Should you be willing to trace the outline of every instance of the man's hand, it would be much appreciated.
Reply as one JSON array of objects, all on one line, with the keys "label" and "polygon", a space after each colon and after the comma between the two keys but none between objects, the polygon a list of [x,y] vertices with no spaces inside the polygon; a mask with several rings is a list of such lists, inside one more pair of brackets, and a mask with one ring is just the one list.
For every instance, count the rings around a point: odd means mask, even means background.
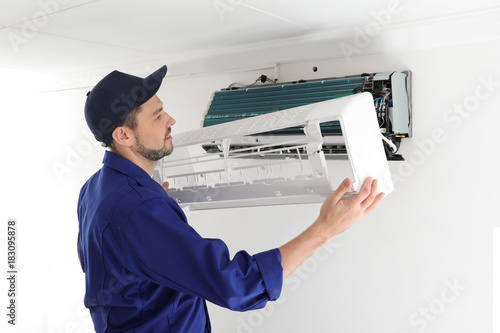
[{"label": "man's hand", "polygon": [[378,181],[368,177],[357,194],[347,199],[341,199],[349,190],[352,184],[350,179],[345,179],[336,190],[329,195],[323,204],[320,211],[320,215],[315,223],[316,223],[328,238],[330,238],[346,230],[358,220],[375,209],[382,199],[385,193],[376,194]]},{"label": "man's hand", "polygon": [[169,185],[170,184],[166,181],[162,183],[162,186],[167,193],[168,191]]},{"label": "man's hand", "polygon": [[291,241],[279,248],[281,255],[281,260],[283,271],[283,278],[287,277],[315,251],[320,247],[325,244],[334,236],[344,231],[352,225],[360,218],[374,210],[383,198],[383,192],[376,196],[377,188],[377,181],[371,178],[367,178],[358,193],[347,199],[341,199],[351,187],[351,180],[347,179],[333,192],[327,197],[320,210],[320,214],[318,218],[307,230]]}]

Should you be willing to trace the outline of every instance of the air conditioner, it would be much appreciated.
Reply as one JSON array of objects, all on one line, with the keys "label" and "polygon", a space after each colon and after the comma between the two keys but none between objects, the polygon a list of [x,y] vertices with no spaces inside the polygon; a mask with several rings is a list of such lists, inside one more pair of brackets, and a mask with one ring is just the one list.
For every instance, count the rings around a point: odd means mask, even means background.
[{"label": "air conditioner", "polygon": [[411,72],[402,72],[365,74],[348,77],[265,85],[222,90],[215,93],[204,120],[204,128],[177,134],[173,137],[174,153],[160,161],[155,171],[155,179],[160,182],[170,181],[169,195],[183,207],[188,206],[191,210],[284,204],[319,203],[347,176],[354,181],[348,196],[357,192],[367,176],[379,179],[379,192],[389,193],[394,190],[387,160],[402,160],[401,156],[396,154],[401,138],[411,136],[411,105],[410,92]]}]

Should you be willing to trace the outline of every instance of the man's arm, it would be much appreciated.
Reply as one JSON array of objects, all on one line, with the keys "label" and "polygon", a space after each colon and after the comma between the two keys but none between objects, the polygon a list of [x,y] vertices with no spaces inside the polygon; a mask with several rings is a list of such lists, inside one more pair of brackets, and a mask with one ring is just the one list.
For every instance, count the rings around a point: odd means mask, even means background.
[{"label": "man's arm", "polygon": [[322,205],[318,219],[305,231],[297,237],[279,248],[281,255],[281,261],[283,269],[283,280],[287,277],[307,259],[311,255],[319,248],[325,244],[334,236],[346,230],[358,220],[365,215],[373,211],[383,198],[384,192],[376,196],[377,180],[368,177],[357,194],[347,199],[342,199],[343,195],[350,189],[351,185],[350,179],[346,179],[335,191],[330,194]]}]

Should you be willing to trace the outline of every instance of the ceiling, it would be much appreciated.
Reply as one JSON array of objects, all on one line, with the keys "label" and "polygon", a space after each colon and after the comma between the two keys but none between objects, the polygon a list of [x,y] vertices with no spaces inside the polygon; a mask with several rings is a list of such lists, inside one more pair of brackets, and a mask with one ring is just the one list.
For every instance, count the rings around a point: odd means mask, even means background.
[{"label": "ceiling", "polygon": [[304,1],[230,0],[201,0],[179,1],[143,0],[139,1],[107,0],[0,0],[0,69],[12,69],[57,74],[159,61],[165,62],[175,59],[202,57],[207,54],[224,54],[235,48],[250,47],[257,45],[272,45],[278,41],[302,38],[313,38],[322,34],[348,32],[371,21],[384,19],[383,14],[391,13],[390,26],[414,24],[425,24],[447,19],[500,11],[500,3],[495,0],[370,0],[351,1],[313,0]]}]

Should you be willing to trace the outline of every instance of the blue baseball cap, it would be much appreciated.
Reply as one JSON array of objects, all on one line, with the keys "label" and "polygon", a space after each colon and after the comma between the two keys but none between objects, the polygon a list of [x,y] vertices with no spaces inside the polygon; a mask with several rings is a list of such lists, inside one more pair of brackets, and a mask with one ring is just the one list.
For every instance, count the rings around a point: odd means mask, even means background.
[{"label": "blue baseball cap", "polygon": [[104,146],[108,146],[112,141],[112,133],[116,127],[122,126],[126,118],[132,110],[142,105],[155,95],[160,87],[163,79],[167,72],[167,66],[164,65],[146,78],[142,78],[117,71],[112,72],[99,81],[93,89],[87,93],[87,97],[85,105],[85,118],[88,126],[96,139],[101,142]]}]

